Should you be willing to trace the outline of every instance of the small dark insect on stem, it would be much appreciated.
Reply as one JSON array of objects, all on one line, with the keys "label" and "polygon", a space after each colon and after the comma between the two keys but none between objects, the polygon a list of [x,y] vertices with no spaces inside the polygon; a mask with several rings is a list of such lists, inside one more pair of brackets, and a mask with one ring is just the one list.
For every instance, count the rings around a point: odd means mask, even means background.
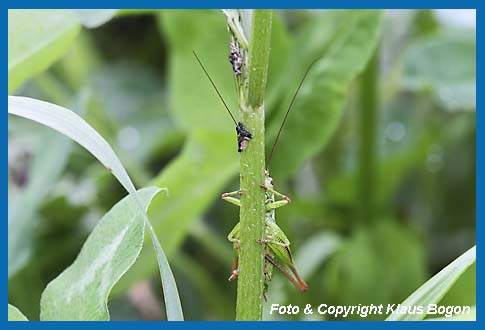
[{"label": "small dark insect on stem", "polygon": [[238,152],[242,152],[246,149],[248,142],[252,137],[252,135],[245,127],[241,122],[236,122],[236,121],[232,113],[223,98],[217,87],[202,63],[195,51],[193,53],[199,64],[203,70],[205,74],[214,88],[217,94],[221,100],[230,116],[236,126],[237,137],[238,145]]},{"label": "small dark insect on stem", "polygon": [[289,106],[286,112],[283,120],[276,137],[271,150],[268,160],[266,168],[269,172],[270,165],[274,151],[285,123],[287,119],[289,113],[299,92],[306,77],[310,70],[313,66],[321,57],[318,57],[310,64],[302,78],[295,93],[292,98]]}]

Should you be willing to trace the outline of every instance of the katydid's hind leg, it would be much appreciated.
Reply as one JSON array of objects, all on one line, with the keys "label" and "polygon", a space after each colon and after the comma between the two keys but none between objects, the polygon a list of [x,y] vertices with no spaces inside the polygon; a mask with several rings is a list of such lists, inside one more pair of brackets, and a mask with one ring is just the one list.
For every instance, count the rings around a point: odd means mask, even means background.
[{"label": "katydid's hind leg", "polygon": [[235,191],[227,193],[223,193],[221,196],[222,199],[228,202],[240,207],[240,199],[235,197],[236,196],[240,196],[242,195],[242,191],[238,190],[240,191]]},{"label": "katydid's hind leg", "polygon": [[300,275],[297,270],[293,263],[289,265],[289,266],[292,272],[295,276],[297,280],[300,285],[299,289],[302,291],[306,291],[308,289],[308,285],[307,284]]},{"label": "katydid's hind leg", "polygon": [[[291,274],[282,265],[269,255],[265,255],[266,260],[272,264],[285,275],[296,288],[302,292],[307,290],[308,286],[298,274],[296,281]],[[293,268],[292,271],[293,273]]]}]

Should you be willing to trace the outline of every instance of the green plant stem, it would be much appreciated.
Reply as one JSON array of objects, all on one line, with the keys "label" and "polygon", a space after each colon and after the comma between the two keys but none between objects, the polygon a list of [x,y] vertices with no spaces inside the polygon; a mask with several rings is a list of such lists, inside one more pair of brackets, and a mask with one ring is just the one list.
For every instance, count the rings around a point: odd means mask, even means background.
[{"label": "green plant stem", "polygon": [[265,200],[264,190],[260,186],[264,181],[265,160],[264,125],[264,106],[263,99],[265,91],[269,57],[272,14],[271,10],[254,10],[252,20],[252,27],[250,41],[248,66],[247,70],[248,80],[246,97],[241,105],[241,121],[254,137],[249,141],[247,149],[241,153],[240,168],[240,188],[242,192],[241,198],[240,219],[241,230],[240,235],[239,269],[236,316],[236,320],[261,320],[262,316],[263,283],[264,279],[263,269],[264,255],[263,245],[256,242],[264,236]]},{"label": "green plant stem", "polygon": [[359,156],[359,172],[358,193],[357,195],[360,219],[364,224],[368,224],[374,220],[375,216],[375,189],[376,175],[375,171],[376,167],[376,125],[378,102],[377,88],[378,68],[378,47],[375,53],[369,62],[360,80],[359,91],[360,108],[359,115],[360,129],[359,133],[360,137]]}]

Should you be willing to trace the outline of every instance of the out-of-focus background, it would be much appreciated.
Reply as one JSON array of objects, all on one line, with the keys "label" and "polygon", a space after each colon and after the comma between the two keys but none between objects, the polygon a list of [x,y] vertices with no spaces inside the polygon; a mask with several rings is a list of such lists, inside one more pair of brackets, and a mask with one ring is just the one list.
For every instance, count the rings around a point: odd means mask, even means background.
[{"label": "out-of-focus background", "polygon": [[[384,12],[376,54],[356,78],[336,92],[321,91],[310,77],[289,117],[270,169],[277,190],[291,197],[292,204],[277,210],[276,219],[291,241],[296,265],[311,288],[302,295],[281,274],[275,273],[266,304],[333,304],[346,305],[399,303],[433,275],[475,243],[475,119],[476,69],[475,10],[390,10]],[[29,96],[59,104],[79,113],[111,144],[137,186],[159,185],[170,189],[170,198],[155,201],[149,212],[177,281],[186,320],[234,320],[236,284],[227,281],[232,265],[232,247],[225,237],[238,220],[238,208],[220,200],[220,194],[238,188],[238,158],[234,126],[191,53],[196,49],[231,108],[237,114],[237,99],[230,65],[228,61],[229,38],[223,13],[217,10],[123,11],[100,27],[81,30],[67,53],[49,68],[18,88],[13,94]],[[9,266],[9,302],[20,308],[29,319],[38,319],[40,295],[47,284],[73,262],[87,236],[101,216],[126,194],[120,184],[88,153],[59,134],[24,119],[9,117],[9,202],[23,196],[22,209],[32,217],[19,234],[21,244]],[[269,149],[291,97],[313,55],[338,50],[335,40],[349,47],[341,37],[359,16],[359,11],[275,10],[266,104]],[[155,258],[148,239],[140,258],[113,290],[109,304],[111,319],[162,319],[163,301]],[[440,304],[475,305],[475,268],[470,268]],[[349,67],[360,61],[358,51],[346,58]],[[351,36],[368,30],[364,17]],[[323,319],[318,315],[298,315],[298,319]],[[310,123],[308,138],[301,135],[301,128]]]}]

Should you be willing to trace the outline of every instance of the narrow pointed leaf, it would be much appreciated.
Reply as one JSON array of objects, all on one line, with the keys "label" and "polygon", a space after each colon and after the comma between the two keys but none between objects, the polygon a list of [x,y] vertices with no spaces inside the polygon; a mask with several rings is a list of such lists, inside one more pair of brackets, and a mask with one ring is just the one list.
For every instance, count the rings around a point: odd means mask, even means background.
[{"label": "narrow pointed leaf", "polygon": [[107,168],[108,168],[129,193],[135,193],[135,188],[122,164],[107,142],[86,122],[77,114],[67,109],[57,105],[39,100],[26,97],[14,96],[8,96],[8,112],[37,122],[52,128],[67,136],[78,143],[85,148],[91,153]]},{"label": "narrow pointed leaf", "polygon": [[28,321],[28,320],[18,308],[12,305],[8,304],[8,321]]},{"label": "narrow pointed leaf", "polygon": [[[451,288],[459,278],[476,260],[476,247],[474,246],[456,259],[424,284],[408,297],[405,301],[401,303],[401,306],[425,306],[424,311],[429,304],[437,304],[441,299]],[[426,315],[425,313],[407,314],[399,314],[392,314],[386,319],[387,321],[418,320],[422,320]]]}]

